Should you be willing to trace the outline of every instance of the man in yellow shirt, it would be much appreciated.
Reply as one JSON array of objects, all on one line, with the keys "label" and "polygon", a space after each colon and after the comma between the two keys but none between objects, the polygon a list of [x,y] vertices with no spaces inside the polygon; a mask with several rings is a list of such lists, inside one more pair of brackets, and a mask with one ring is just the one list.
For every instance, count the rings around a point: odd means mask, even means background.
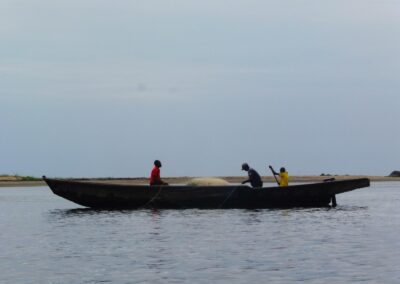
[{"label": "man in yellow shirt", "polygon": [[279,175],[280,179],[279,183],[280,187],[283,187],[288,186],[289,179],[288,172],[284,169],[286,168],[282,167],[280,169],[280,173],[275,172],[275,170],[271,167],[273,166],[269,166],[271,170],[274,175]]}]

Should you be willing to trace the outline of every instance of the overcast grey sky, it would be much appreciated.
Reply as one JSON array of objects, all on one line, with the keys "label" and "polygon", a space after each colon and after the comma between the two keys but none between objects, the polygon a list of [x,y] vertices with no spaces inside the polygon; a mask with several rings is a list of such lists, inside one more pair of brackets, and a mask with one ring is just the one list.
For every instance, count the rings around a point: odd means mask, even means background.
[{"label": "overcast grey sky", "polygon": [[0,8],[0,174],[42,175],[66,177],[97,176],[148,176],[155,158],[163,161],[162,176],[205,176],[242,175],[240,165],[246,161],[263,175],[270,174],[265,165],[285,166],[291,174],[361,174],[386,175],[400,167],[400,0],[324,0],[259,0],[205,0],[201,1],[179,0],[118,0],[59,0],[1,0]]}]

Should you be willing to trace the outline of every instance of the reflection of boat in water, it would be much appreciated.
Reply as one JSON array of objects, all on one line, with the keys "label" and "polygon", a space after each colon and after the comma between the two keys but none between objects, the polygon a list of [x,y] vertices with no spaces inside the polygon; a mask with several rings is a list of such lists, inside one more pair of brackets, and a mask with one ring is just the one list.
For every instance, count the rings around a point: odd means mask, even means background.
[{"label": "reflection of boat in water", "polygon": [[244,185],[206,186],[173,185],[165,186],[132,185],[109,183],[104,183],[62,179],[50,179],[43,177],[53,193],[71,201],[86,207],[111,209],[124,208],[134,209],[141,208],[169,208],[173,209],[188,208],[275,208],[306,207],[320,207],[332,205],[336,205],[335,195],[359,188],[368,187],[370,183],[369,179],[365,178],[309,184],[293,185],[286,187],[266,187],[254,189]]}]

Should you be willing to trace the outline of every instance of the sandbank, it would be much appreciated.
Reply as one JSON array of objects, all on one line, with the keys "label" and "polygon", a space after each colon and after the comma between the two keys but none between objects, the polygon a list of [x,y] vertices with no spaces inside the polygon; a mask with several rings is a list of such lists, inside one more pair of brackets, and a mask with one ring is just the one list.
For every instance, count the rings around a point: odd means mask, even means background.
[{"label": "sandbank", "polygon": [[[333,175],[329,176],[289,176],[289,183],[300,183],[321,182],[325,179],[334,178],[337,180],[343,180],[359,178],[369,178],[373,182],[386,182],[391,181],[396,182],[400,182],[400,177],[377,176],[357,175]],[[90,182],[118,183],[121,184],[136,184],[140,185],[149,183],[149,179],[144,177],[139,177],[135,178],[72,178],[75,180],[82,180]],[[6,178],[0,177],[0,187],[25,187],[46,186],[45,181],[22,181],[12,177],[8,177]],[[187,184],[192,179],[197,177],[163,177],[164,181],[170,184]],[[225,180],[230,183],[237,184],[248,178],[245,176],[224,176],[222,177],[217,177]],[[263,176],[262,178],[265,183],[275,183],[273,176]]]}]

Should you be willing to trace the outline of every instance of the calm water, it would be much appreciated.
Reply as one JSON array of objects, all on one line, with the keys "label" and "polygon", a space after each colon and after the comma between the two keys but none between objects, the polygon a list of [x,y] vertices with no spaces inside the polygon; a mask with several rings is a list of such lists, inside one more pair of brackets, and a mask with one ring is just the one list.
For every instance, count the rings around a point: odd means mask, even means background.
[{"label": "calm water", "polygon": [[48,188],[0,188],[0,245],[0,283],[261,283],[288,283],[304,281],[308,283],[400,283],[400,183],[373,183],[370,188],[357,190],[337,196],[338,208],[275,210],[179,210],[99,211],[86,209],[53,195]]}]

